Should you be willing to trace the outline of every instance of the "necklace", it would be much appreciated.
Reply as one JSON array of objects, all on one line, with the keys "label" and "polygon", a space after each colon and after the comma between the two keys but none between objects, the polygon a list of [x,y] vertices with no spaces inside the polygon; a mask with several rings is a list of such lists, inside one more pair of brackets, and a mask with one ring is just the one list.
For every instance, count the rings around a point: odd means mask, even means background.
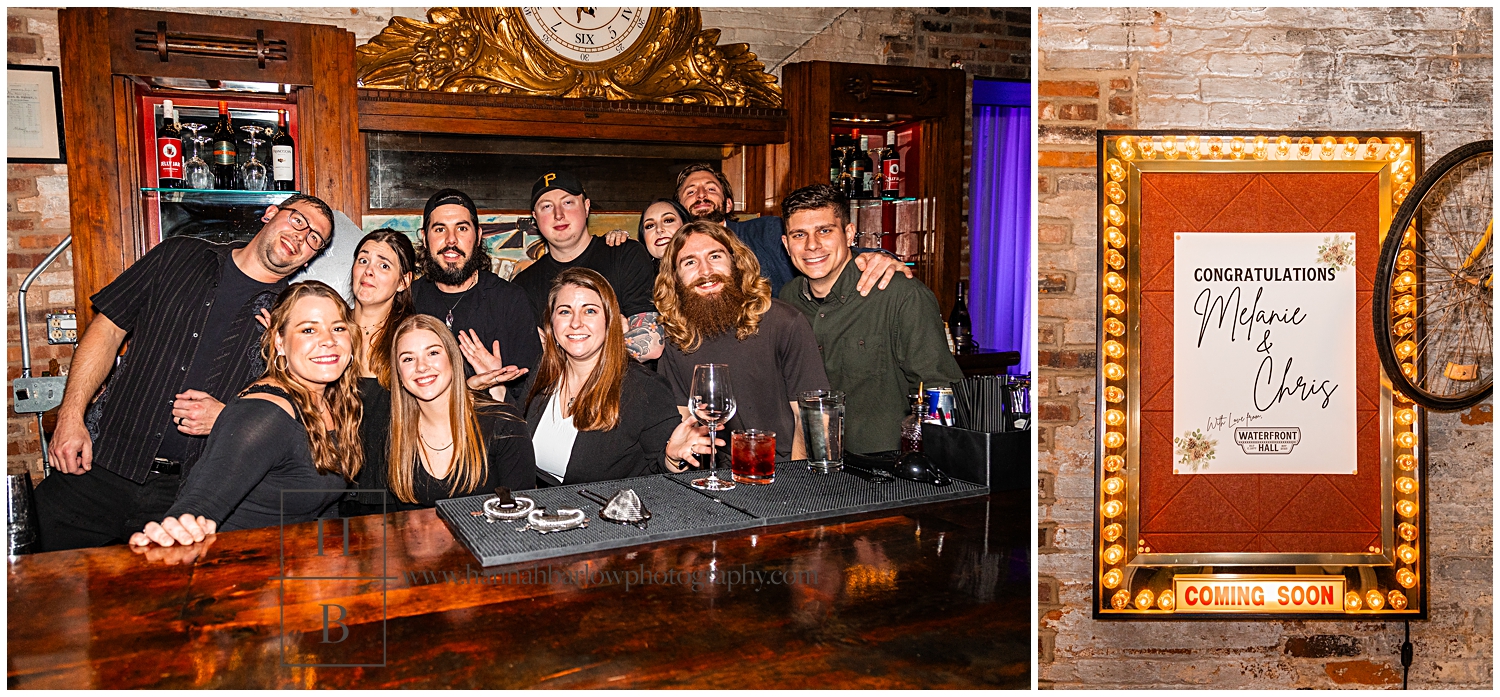
[{"label": "necklace", "polygon": [[452,447],[453,443],[452,441],[448,444],[440,448],[434,447],[429,444],[418,430],[419,439],[425,447],[434,451],[435,452],[441,452]]},{"label": "necklace", "polygon": [[477,287],[478,276],[477,272],[473,277],[474,284],[468,288],[460,292],[459,297],[450,307],[445,320],[445,324],[450,331],[453,329],[453,311],[468,295],[473,289]]}]

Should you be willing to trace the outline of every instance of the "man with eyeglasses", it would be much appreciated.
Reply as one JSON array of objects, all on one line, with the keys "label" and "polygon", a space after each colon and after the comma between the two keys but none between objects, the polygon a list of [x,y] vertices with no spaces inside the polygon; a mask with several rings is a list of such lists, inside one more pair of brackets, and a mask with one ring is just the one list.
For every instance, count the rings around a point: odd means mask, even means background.
[{"label": "man with eyeglasses", "polygon": [[[166,238],[90,299],[96,313],[77,346],[56,428],[47,453],[58,475],[46,477],[36,490],[43,548],[49,551],[123,543],[147,521],[160,520],[173,503],[180,479],[197,459],[224,403],[265,371],[259,347],[264,330],[256,316],[273,305],[290,277],[326,247],[332,238],[333,214],[328,205],[313,196],[295,195],[264,210],[261,229],[251,241],[220,244],[185,236]],[[114,359],[127,336],[131,348],[116,368]],[[107,388],[93,400],[107,376]]]}]

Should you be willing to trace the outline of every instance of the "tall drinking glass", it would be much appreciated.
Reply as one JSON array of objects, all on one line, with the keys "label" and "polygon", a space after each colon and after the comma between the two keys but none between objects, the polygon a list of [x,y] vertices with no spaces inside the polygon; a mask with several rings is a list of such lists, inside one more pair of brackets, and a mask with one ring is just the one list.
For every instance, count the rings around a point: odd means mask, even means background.
[{"label": "tall drinking glass", "polygon": [[723,491],[735,488],[734,481],[717,478],[716,442],[715,437],[716,431],[730,420],[736,412],[736,404],[726,364],[700,364],[695,366],[689,397],[688,411],[702,424],[708,426],[711,445],[710,471],[708,477],[692,480],[691,485],[696,488],[709,491]]},{"label": "tall drinking glass", "polygon": [[843,451],[842,438],[844,430],[845,394],[837,391],[818,390],[799,393],[798,406],[807,452],[809,470],[816,473],[826,474],[843,470]]}]

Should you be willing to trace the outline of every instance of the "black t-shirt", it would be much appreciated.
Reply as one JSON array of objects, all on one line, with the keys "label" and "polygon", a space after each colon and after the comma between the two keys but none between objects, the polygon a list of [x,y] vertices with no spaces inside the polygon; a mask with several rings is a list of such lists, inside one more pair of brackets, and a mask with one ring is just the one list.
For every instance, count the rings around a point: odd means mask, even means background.
[{"label": "black t-shirt", "polygon": [[[272,289],[277,283],[263,283],[249,277],[234,263],[232,255],[226,255],[212,306],[199,338],[198,347],[177,393],[192,389],[207,392],[210,373],[217,353],[222,349],[225,337],[235,316],[246,303],[258,293]],[[176,460],[183,460],[191,439],[202,437],[182,434],[174,425],[164,431],[156,456]]]},{"label": "black t-shirt", "polygon": [[533,263],[515,277],[514,282],[524,289],[531,301],[534,313],[541,320],[545,320],[547,297],[554,279],[564,270],[575,267],[589,268],[600,273],[610,284],[621,307],[621,313],[627,318],[640,313],[656,311],[652,295],[656,273],[652,258],[641,244],[627,244],[611,247],[600,237],[594,237],[581,255],[569,262],[559,262],[549,253]]},{"label": "black t-shirt", "polygon": [[[360,377],[359,382],[363,411],[361,423],[361,439],[364,452],[364,465],[357,474],[353,488],[363,490],[383,490],[389,485],[386,477],[388,456],[387,452],[390,428],[391,393],[380,384],[376,377]],[[350,493],[348,498],[362,503],[378,505],[382,499],[382,492],[376,491],[372,493]]]},{"label": "black t-shirt", "polygon": [[[762,318],[756,334],[740,342],[734,331],[703,341],[699,349],[686,355],[669,339],[658,368],[671,385],[679,406],[687,406],[695,364],[727,363],[737,406],[736,414],[721,431],[726,435],[733,430],[754,428],[775,432],[777,458],[786,460],[791,454],[795,422],[790,404],[800,392],[830,388],[814,333],[807,319],[793,306],[774,298],[770,308]],[[720,465],[727,461],[727,448],[720,448]]]},{"label": "black t-shirt", "polygon": [[[493,350],[493,342],[499,341],[502,358],[506,365],[513,365],[531,370],[522,378],[507,385],[507,403],[519,403],[541,356],[541,344],[536,330],[537,322],[525,292],[515,284],[504,280],[487,270],[479,270],[479,279],[474,287],[460,293],[447,293],[440,290],[432,280],[425,278],[417,280],[411,288],[416,312],[429,315],[446,322],[451,312],[452,322],[450,328],[454,334],[472,329],[486,349]],[[474,376],[473,367],[465,360],[465,377]]]}]

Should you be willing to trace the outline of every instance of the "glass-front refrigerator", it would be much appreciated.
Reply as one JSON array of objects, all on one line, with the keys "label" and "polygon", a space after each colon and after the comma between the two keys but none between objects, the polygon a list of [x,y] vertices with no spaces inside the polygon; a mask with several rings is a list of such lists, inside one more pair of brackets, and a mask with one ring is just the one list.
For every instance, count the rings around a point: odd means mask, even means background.
[{"label": "glass-front refrigerator", "polygon": [[186,235],[221,242],[251,239],[261,227],[260,218],[267,206],[276,204],[301,191],[302,174],[298,169],[298,106],[291,95],[265,95],[235,91],[195,92],[142,89],[138,94],[142,212],[149,247],[173,236]]}]

